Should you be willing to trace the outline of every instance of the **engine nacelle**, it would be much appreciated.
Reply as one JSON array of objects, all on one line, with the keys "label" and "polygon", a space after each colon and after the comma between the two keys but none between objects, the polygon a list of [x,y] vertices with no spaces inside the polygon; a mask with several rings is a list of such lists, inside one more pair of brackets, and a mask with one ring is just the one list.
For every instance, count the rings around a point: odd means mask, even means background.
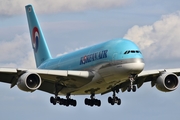
[{"label": "engine nacelle", "polygon": [[177,89],[179,82],[177,75],[173,73],[165,73],[167,72],[164,73],[160,76],[157,78],[156,84],[156,88],[161,91],[165,92],[169,92],[174,90]]},{"label": "engine nacelle", "polygon": [[19,78],[17,84],[18,88],[24,91],[31,92],[32,92],[39,88],[41,84],[42,83],[41,78],[38,74],[34,73],[27,73],[29,72],[22,74]]}]

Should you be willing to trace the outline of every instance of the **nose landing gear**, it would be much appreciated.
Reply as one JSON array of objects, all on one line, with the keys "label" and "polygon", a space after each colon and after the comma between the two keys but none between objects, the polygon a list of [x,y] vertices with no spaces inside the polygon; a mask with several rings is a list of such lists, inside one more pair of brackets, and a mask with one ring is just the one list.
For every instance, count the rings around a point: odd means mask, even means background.
[{"label": "nose landing gear", "polygon": [[136,86],[134,85],[135,79],[137,76],[138,75],[130,75],[129,80],[130,80],[130,84],[128,88],[127,89],[128,93],[129,92],[132,90],[134,92],[136,92]]}]

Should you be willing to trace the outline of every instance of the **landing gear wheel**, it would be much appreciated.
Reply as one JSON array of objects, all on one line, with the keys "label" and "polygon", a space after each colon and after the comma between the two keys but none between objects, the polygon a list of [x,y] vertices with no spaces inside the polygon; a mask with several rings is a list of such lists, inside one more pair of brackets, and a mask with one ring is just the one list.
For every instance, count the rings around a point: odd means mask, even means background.
[{"label": "landing gear wheel", "polygon": [[121,103],[121,99],[119,97],[118,100],[117,105],[120,105]]},{"label": "landing gear wheel", "polygon": [[133,86],[132,91],[135,92],[136,92],[136,86]]},{"label": "landing gear wheel", "polygon": [[67,108],[70,104],[68,99],[67,99],[65,99],[65,104],[64,104]]},{"label": "landing gear wheel", "polygon": [[53,103],[51,104],[56,105],[56,99],[53,97],[50,98],[50,103]]},{"label": "landing gear wheel", "polygon": [[53,103],[54,99],[54,97],[50,97],[50,103]]},{"label": "landing gear wheel", "polygon": [[130,85],[127,89],[128,92],[131,92],[131,87]]},{"label": "landing gear wheel", "polygon": [[77,104],[76,100],[72,99],[70,99],[70,94],[69,94],[65,97],[68,99],[65,99],[61,98],[56,95],[54,96],[56,97],[50,97],[50,103],[53,103],[51,104],[56,105],[56,103],[59,103],[59,105],[63,105],[69,107],[67,106],[71,105],[75,107]]},{"label": "landing gear wheel", "polygon": [[75,107],[77,104],[76,100],[70,99],[70,104]]},{"label": "landing gear wheel", "polygon": [[88,105],[92,107],[93,105],[94,107],[94,99],[90,99],[86,98],[85,101],[85,105]]},{"label": "landing gear wheel", "polygon": [[116,103],[113,101],[112,100],[111,105],[114,105]]},{"label": "landing gear wheel", "polygon": [[87,105],[91,106],[91,107],[95,105],[96,106],[100,107],[101,105],[101,101],[97,99],[94,98],[95,94],[91,94],[90,99],[86,98],[85,98],[84,102],[86,106]]},{"label": "landing gear wheel", "polygon": [[87,99],[86,97],[84,101],[85,105],[88,105],[89,101],[88,97]]},{"label": "landing gear wheel", "polygon": [[101,101],[97,99],[94,99],[94,105],[95,105],[99,107],[101,106]]},{"label": "landing gear wheel", "polygon": [[108,97],[108,103],[112,103],[112,97]]},{"label": "landing gear wheel", "polygon": [[108,103],[111,103],[109,104],[114,105],[116,103],[118,105],[122,104],[121,103],[121,99],[119,98],[115,95],[115,91],[113,91],[113,97],[108,97]]}]

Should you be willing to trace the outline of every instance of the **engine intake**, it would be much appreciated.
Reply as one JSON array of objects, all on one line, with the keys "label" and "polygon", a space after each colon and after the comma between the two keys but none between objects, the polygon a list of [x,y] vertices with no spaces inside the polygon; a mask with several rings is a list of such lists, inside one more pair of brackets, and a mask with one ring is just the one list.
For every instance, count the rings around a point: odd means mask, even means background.
[{"label": "engine intake", "polygon": [[159,76],[156,82],[156,88],[161,91],[166,92],[172,91],[176,89],[177,89],[179,82],[177,75],[173,73],[164,73],[160,76]]},{"label": "engine intake", "polygon": [[38,74],[34,73],[27,73],[29,72],[22,74],[19,78],[17,84],[18,88],[24,91],[31,92],[32,92],[39,88],[41,84],[42,83],[41,78]]}]

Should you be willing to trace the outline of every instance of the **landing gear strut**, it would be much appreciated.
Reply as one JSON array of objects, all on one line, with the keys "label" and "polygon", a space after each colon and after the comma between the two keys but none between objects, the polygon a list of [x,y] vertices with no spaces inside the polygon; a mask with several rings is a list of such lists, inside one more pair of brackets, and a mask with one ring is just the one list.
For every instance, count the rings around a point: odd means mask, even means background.
[{"label": "landing gear strut", "polygon": [[121,104],[121,99],[116,96],[115,91],[113,91],[113,96],[112,97],[108,97],[108,103],[111,103],[109,104],[114,105],[116,102],[118,106],[119,105]]},{"label": "landing gear strut", "polygon": [[86,105],[92,106],[91,107],[95,105],[96,106],[100,107],[101,105],[101,101],[97,99],[95,99],[95,94],[91,94],[90,99],[86,98],[84,102],[85,102],[85,106]]},{"label": "landing gear strut", "polygon": [[130,75],[129,79],[130,81],[130,85],[127,89],[128,93],[129,92],[132,90],[134,92],[136,92],[136,86],[134,84],[135,79],[136,75]]}]

